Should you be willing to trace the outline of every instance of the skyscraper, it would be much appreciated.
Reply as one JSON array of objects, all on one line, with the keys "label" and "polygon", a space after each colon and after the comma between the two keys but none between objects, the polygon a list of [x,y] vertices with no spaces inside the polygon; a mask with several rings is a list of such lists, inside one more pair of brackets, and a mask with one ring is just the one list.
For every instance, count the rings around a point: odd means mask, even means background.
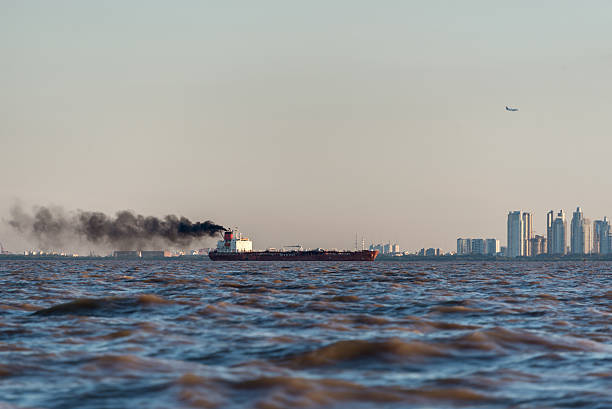
[{"label": "skyscraper", "polygon": [[551,236],[552,242],[548,242],[548,248],[552,250],[550,254],[561,255],[566,254],[566,235],[567,225],[564,212],[561,209],[557,214],[552,223],[551,232]]},{"label": "skyscraper", "polygon": [[553,249],[552,245],[553,241],[553,229],[554,215],[554,211],[552,210],[547,213],[547,229],[546,233],[547,245],[547,254],[553,254]]},{"label": "skyscraper", "polygon": [[610,227],[609,222],[605,216],[603,220],[595,220],[593,223],[593,240],[592,253],[601,254],[610,254],[610,242],[609,238],[610,232]]},{"label": "skyscraper", "polygon": [[584,223],[582,211],[578,206],[574,213],[571,221],[570,242],[570,250],[571,254],[584,254],[584,242],[583,223]]},{"label": "skyscraper", "polygon": [[612,253],[612,243],[610,235],[610,226],[609,222],[605,216],[602,224],[599,243],[600,254],[608,254]]},{"label": "skyscraper", "polygon": [[507,224],[507,247],[506,256],[511,257],[518,257],[523,255],[524,239],[523,219],[520,211],[512,211],[508,213]]},{"label": "skyscraper", "polygon": [[532,225],[533,217],[532,213],[526,213],[526,212],[521,215],[522,220],[523,240],[523,245],[522,256],[531,256],[530,240],[533,236],[533,229]]},{"label": "skyscraper", "polygon": [[591,254],[593,245],[593,230],[592,226],[593,226],[591,219],[585,218],[583,221],[583,232],[584,254]]},{"label": "skyscraper", "polygon": [[589,254],[591,250],[592,235],[591,234],[591,224],[589,220],[584,218],[579,206],[573,214],[571,225],[571,254]]}]

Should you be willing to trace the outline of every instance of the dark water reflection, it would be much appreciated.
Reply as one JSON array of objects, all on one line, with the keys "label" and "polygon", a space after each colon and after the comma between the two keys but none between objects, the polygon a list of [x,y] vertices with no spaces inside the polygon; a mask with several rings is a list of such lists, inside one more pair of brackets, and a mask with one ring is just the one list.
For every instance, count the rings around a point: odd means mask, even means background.
[{"label": "dark water reflection", "polygon": [[612,407],[612,263],[284,263],[138,262],[4,262],[0,266],[0,408],[73,408],[173,407],[216,408],[339,408],[472,407],[503,408]]}]

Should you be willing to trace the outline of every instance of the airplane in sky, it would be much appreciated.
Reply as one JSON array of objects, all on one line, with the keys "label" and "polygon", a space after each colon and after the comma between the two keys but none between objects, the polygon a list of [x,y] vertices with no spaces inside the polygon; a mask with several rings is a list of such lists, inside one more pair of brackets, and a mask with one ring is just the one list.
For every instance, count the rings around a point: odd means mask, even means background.
[{"label": "airplane in sky", "polygon": [[507,106],[505,107],[506,111],[508,111],[515,112],[519,110],[518,108],[511,108]]}]

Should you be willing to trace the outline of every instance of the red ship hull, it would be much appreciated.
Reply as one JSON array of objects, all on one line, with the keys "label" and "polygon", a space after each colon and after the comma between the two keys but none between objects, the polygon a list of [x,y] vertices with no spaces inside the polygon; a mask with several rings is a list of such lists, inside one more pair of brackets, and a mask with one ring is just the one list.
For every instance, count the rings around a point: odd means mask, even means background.
[{"label": "red ship hull", "polygon": [[366,250],[360,251],[348,251],[344,252],[336,251],[315,250],[311,251],[289,251],[285,252],[265,251],[235,252],[223,252],[213,251],[209,253],[210,260],[229,261],[374,261],[378,255],[378,251],[370,251]]}]

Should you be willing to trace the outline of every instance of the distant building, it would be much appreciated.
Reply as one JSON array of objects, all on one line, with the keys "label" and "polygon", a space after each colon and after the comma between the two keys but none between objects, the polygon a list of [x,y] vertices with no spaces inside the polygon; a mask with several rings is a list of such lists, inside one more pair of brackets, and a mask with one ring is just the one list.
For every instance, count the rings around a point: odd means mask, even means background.
[{"label": "distant building", "polygon": [[499,240],[495,239],[471,238],[457,238],[457,255],[496,255],[499,251]]},{"label": "distant building", "polygon": [[536,256],[542,254],[546,254],[547,252],[547,241],[546,237],[539,235],[535,235],[535,237],[531,238],[529,242],[530,242],[530,253],[528,253],[532,256]]},{"label": "distant building", "polygon": [[585,254],[591,254],[593,243],[592,245],[593,239],[592,223],[591,219],[585,218],[584,221],[584,228],[583,226],[584,238]]},{"label": "distant building", "polygon": [[485,254],[488,255],[497,255],[500,251],[500,241],[496,239],[492,238],[494,239],[486,239],[485,242]]},{"label": "distant building", "polygon": [[506,256],[511,257],[519,257],[523,255],[524,239],[523,219],[520,211],[512,211],[508,213],[507,222],[507,252]]},{"label": "distant building", "polygon": [[573,214],[571,225],[571,245],[570,250],[572,254],[590,254],[591,250],[592,237],[591,232],[591,224],[589,220],[584,218],[580,206],[576,210]]},{"label": "distant building", "polygon": [[144,259],[149,259],[164,258],[165,256],[165,252],[161,250],[159,251],[144,251],[144,250],[140,252],[140,257]]},{"label": "distant building", "polygon": [[442,251],[438,248],[421,248],[417,253],[418,256],[433,257],[442,255]]},{"label": "distant building", "polygon": [[553,245],[552,247],[553,239],[553,228],[554,216],[554,212],[555,211],[551,210],[547,213],[547,229],[546,233],[547,245],[547,254],[553,254]]},{"label": "distant building", "polygon": [[471,244],[471,239],[467,239],[459,238],[457,240],[457,255],[464,255],[471,254],[472,245]]},{"label": "distant building", "polygon": [[475,239],[471,239],[471,254],[475,254],[484,255],[486,250],[485,245],[485,240],[483,239],[477,238]]},{"label": "distant building", "polygon": [[551,237],[552,241],[548,243],[548,247],[552,250],[549,254],[557,255],[561,255],[566,254],[567,248],[566,242],[567,232],[567,224],[564,211],[560,210],[552,222],[552,235]]},{"label": "distant building", "polygon": [[114,251],[113,256],[114,258],[121,259],[126,259],[139,258],[141,254],[137,251]]},{"label": "distant building", "polygon": [[601,233],[601,229],[603,224],[603,220],[595,220],[593,221],[592,230],[592,244],[591,253],[594,254],[600,254],[601,252],[600,247]]},{"label": "distant building", "polygon": [[369,250],[372,251],[378,250],[380,254],[399,254],[401,253],[399,244],[390,242],[383,244],[384,243],[376,244],[372,244],[369,246]]},{"label": "distant building", "polygon": [[602,226],[602,230],[600,238],[600,254],[612,254],[612,243],[611,236],[610,225],[606,217],[604,217],[604,225]]},{"label": "distant building", "polygon": [[524,212],[521,217],[522,221],[523,241],[523,245],[522,256],[530,256],[531,254],[530,243],[530,239],[533,238],[533,225],[532,227],[533,219],[533,214],[531,213]]},{"label": "distant building", "polygon": [[595,220],[593,223],[593,241],[592,252],[598,254],[610,254],[610,226],[609,222],[605,216],[603,220]]},{"label": "distant building", "polygon": [[429,249],[425,250],[425,256],[431,257],[436,256],[441,256],[442,254],[441,250],[438,248],[427,248]]}]

